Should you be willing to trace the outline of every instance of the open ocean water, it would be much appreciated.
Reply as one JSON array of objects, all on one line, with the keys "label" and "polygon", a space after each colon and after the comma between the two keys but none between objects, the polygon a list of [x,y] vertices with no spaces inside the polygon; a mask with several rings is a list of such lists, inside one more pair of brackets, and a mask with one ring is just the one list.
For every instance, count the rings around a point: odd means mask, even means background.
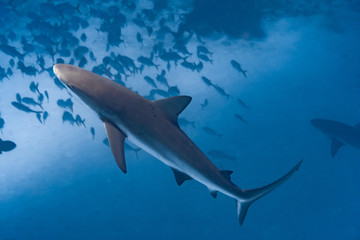
[{"label": "open ocean water", "polygon": [[[360,121],[360,0],[311,1],[269,0],[134,0],[102,1],[98,0],[50,1],[0,0],[0,240],[43,239],[300,239],[360,239],[360,131],[357,125]],[[188,181],[178,187],[170,168],[128,141],[125,147],[128,174],[123,174],[114,160],[101,119],[78,97],[66,89],[55,76],[52,68],[55,63],[72,64],[109,78],[151,100],[180,95],[192,96],[192,101],[179,117],[180,127],[219,169],[233,170],[232,181],[242,189],[256,188],[269,184],[282,176],[303,159],[302,166],[284,184],[251,205],[242,227],[238,222],[234,200],[220,192],[215,200],[205,186],[196,181]]]}]

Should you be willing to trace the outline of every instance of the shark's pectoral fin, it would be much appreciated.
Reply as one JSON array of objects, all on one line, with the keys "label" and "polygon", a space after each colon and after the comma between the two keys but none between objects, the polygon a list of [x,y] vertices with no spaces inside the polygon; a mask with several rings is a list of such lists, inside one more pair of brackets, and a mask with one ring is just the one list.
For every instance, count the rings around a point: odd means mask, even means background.
[{"label": "shark's pectoral fin", "polygon": [[174,174],[176,181],[179,186],[183,184],[183,182],[187,180],[191,180],[192,178],[186,174],[177,170],[173,168],[171,168]]},{"label": "shark's pectoral fin", "polygon": [[174,96],[176,97],[171,97],[159,100],[153,101],[154,105],[161,109],[165,115],[166,115],[170,122],[172,122],[174,125],[179,126],[177,121],[178,117],[178,116],[188,105],[191,101],[193,99],[189,96]]},{"label": "shark's pectoral fin", "polygon": [[331,149],[331,156],[334,157],[338,151],[344,144],[345,143],[343,143],[338,140],[334,138],[333,140],[332,138]]},{"label": "shark's pectoral fin", "polygon": [[112,123],[107,121],[104,121],[104,123],[108,138],[111,149],[116,162],[122,172],[126,173],[127,172],[125,160],[124,149],[124,141],[126,137],[127,136]]}]

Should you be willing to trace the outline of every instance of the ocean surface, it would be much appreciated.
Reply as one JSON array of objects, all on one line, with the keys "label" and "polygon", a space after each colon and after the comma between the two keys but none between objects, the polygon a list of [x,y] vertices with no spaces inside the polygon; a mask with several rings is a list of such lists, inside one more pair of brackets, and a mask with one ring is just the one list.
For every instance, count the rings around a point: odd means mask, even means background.
[{"label": "ocean surface", "polygon": [[[43,239],[299,239],[360,239],[360,151],[355,144],[347,144],[347,136],[353,134],[353,141],[360,143],[360,131],[355,127],[360,121],[360,0],[309,1],[269,0],[134,0],[102,1],[98,0],[50,1],[0,0],[0,240]],[[92,110],[55,77],[52,68],[55,63],[73,64],[111,79],[151,100],[180,95],[192,96],[192,101],[179,117],[180,127],[219,169],[233,170],[232,181],[242,189],[256,188],[269,184],[282,176],[303,159],[302,166],[284,184],[251,205],[242,227],[238,222],[234,200],[220,192],[215,200],[205,186],[195,181],[187,181],[179,187],[170,168],[128,141],[125,147],[128,173],[123,174],[114,160],[102,122]],[[348,135],[331,127],[321,130],[311,124],[311,119],[326,119],[346,124],[350,130]],[[331,138],[345,145],[331,154]]]}]

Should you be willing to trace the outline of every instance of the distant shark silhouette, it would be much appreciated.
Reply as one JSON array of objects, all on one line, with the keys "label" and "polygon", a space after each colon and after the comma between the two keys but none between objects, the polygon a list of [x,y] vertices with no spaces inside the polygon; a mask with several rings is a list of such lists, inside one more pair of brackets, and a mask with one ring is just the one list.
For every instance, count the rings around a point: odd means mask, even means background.
[{"label": "distant shark silhouette", "polygon": [[191,101],[191,96],[181,96],[166,98],[161,100],[151,101],[124,87],[112,81],[93,73],[71,65],[57,64],[53,68],[54,72],[60,80],[96,112],[104,123],[112,152],[118,165],[123,172],[127,172],[124,154],[124,143],[125,137],[170,167],[174,173],[177,184],[181,185],[186,180],[194,179],[208,187],[212,196],[217,197],[217,191],[236,199],[238,221],[242,225],[249,206],[256,200],[264,196],[284,182],[300,167],[301,161],[291,170],[277,181],[263,187],[255,189],[242,190],[230,181],[231,171],[223,171],[218,169],[201,151],[180,128],[177,121],[179,115]]},{"label": "distant shark silhouette", "polygon": [[334,157],[337,153],[340,148],[346,144],[360,149],[360,123],[355,126],[350,126],[346,124],[339,122],[330,120],[320,119],[311,119],[311,124],[320,131],[331,139],[331,156]]}]

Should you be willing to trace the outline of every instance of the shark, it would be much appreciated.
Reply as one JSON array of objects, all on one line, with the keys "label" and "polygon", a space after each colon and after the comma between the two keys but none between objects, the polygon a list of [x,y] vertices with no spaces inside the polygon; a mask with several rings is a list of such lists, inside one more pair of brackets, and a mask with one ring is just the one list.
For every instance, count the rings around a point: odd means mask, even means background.
[{"label": "shark", "polygon": [[185,181],[193,179],[207,187],[214,198],[220,192],[234,199],[236,203],[236,210],[238,221],[242,226],[250,205],[257,200],[273,190],[286,181],[300,167],[302,160],[297,163],[293,168],[280,178],[265,186],[253,189],[241,189],[231,181],[231,175],[234,171],[221,170],[213,164],[188,136],[180,128],[178,122],[178,116],[189,104],[193,98],[189,96],[176,96],[152,101],[143,97],[127,88],[113,81],[81,68],[66,64],[54,64],[53,69],[54,73],[65,85],[93,110],[95,111],[104,124],[112,153],[118,166],[123,173],[127,173],[124,151],[124,141],[127,139],[171,168],[175,176],[176,183],[181,186]]},{"label": "shark", "polygon": [[345,145],[349,145],[354,147],[360,149],[360,123],[354,126],[347,125],[347,124],[331,120],[321,119],[311,119],[311,123],[314,127],[327,136],[331,139],[331,145],[330,152],[332,157],[336,157],[335,156],[340,148]]}]

